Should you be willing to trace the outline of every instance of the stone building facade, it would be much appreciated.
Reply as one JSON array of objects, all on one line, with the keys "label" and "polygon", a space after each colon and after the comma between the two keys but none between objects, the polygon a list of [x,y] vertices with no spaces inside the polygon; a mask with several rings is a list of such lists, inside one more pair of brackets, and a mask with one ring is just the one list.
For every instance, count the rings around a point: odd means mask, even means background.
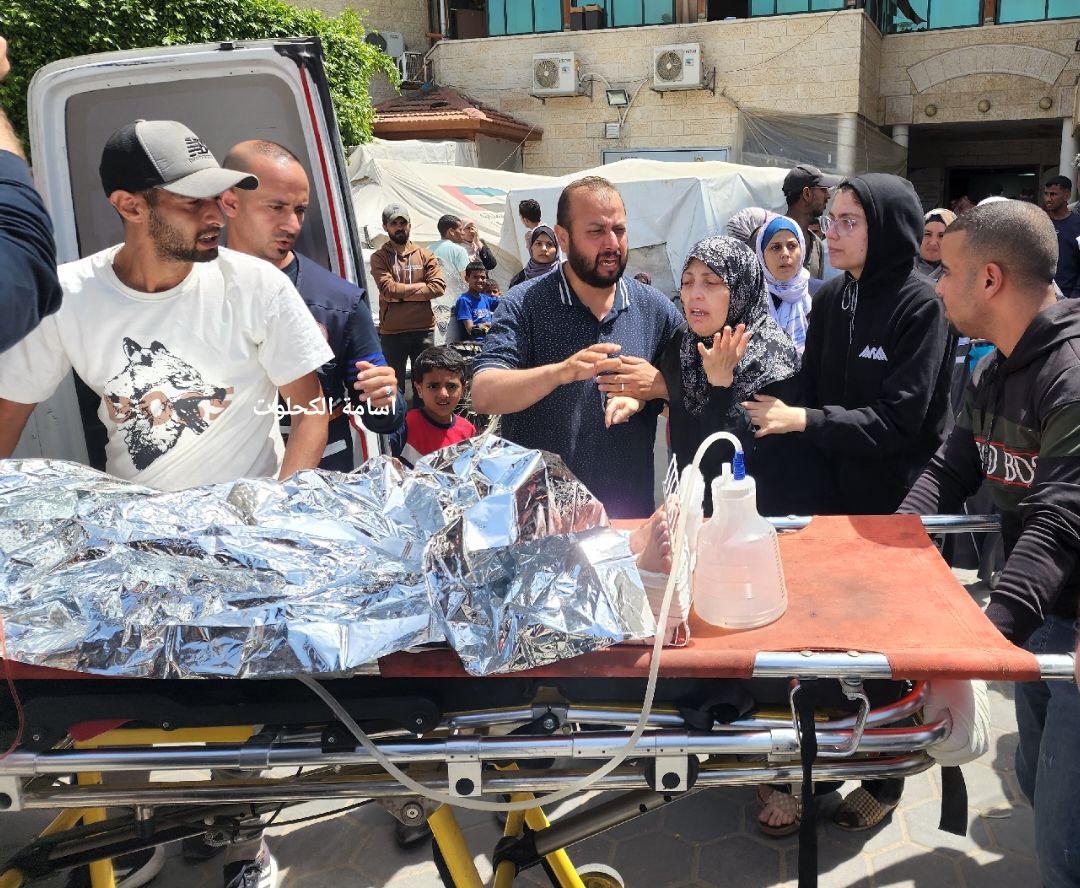
[{"label": "stone building facade", "polygon": [[[1014,186],[1025,175],[1035,184],[1058,170],[1076,178],[1073,158],[1080,150],[1075,137],[1074,113],[1080,69],[1080,8],[1077,18],[1019,24],[993,24],[993,3],[987,3],[988,23],[979,26],[883,34],[863,9],[622,28],[437,41],[430,51],[434,80],[544,131],[542,139],[522,144],[524,170],[557,176],[602,163],[606,152],[652,149],[727,149],[729,158],[738,162],[743,141],[740,110],[791,114],[838,115],[842,123],[877,129],[908,149],[908,172],[929,207],[982,183],[997,168]],[[716,70],[716,93],[705,90],[657,93],[652,88],[653,46],[699,42],[706,68]],[[409,49],[428,50],[429,4],[413,0],[303,0],[333,10],[347,3],[365,9],[370,25],[403,32]],[[573,50],[592,94],[542,100],[530,95],[533,54]],[[626,89],[633,102],[624,112],[607,105],[606,88]],[[612,138],[607,123],[622,123],[617,138]],[[845,173],[843,151],[832,166]],[[386,92],[374,90],[377,102]]]},{"label": "stone building facade", "polygon": [[[291,0],[295,6],[316,8],[329,14],[336,14],[346,8],[354,9],[361,13],[368,28],[373,30],[398,32],[402,34],[407,51],[424,53],[430,48],[428,7],[427,0]],[[385,76],[379,75],[373,80],[370,90],[373,102],[377,104],[393,97],[396,93]]]},{"label": "stone building facade", "polygon": [[[558,175],[601,163],[603,152],[623,149],[725,147],[736,160],[739,108],[743,105],[797,113],[873,113],[878,95],[861,87],[860,68],[866,55],[862,44],[881,39],[862,12],[846,11],[833,14],[797,15],[774,18],[464,40],[441,41],[432,52],[435,81],[454,85],[487,104],[543,128],[544,139],[524,146],[524,169],[529,172]],[[716,95],[703,90],[658,93],[652,90],[653,46],[700,42],[705,66],[717,68]],[[593,95],[540,100],[530,95],[533,53],[575,51],[585,80],[593,79]],[[619,121],[619,112],[605,101],[605,87],[625,88],[632,99],[618,139],[606,138],[606,123]]]},{"label": "stone building facade", "polygon": [[1080,150],[1075,135],[1075,106],[1080,67],[1080,54],[1075,50],[1080,33],[1080,19],[1035,23],[1002,25],[891,35],[883,38],[878,83],[878,122],[909,143],[909,174],[928,203],[935,196],[953,196],[966,189],[949,181],[965,170],[986,171],[983,178],[997,170],[1032,168],[1035,191],[1047,176],[1061,172],[1076,181],[1074,159]]}]

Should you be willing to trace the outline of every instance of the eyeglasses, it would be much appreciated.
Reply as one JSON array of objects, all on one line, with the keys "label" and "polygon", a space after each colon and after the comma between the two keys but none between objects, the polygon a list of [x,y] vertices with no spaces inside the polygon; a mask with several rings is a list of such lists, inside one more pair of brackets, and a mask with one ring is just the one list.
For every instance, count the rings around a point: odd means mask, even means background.
[{"label": "eyeglasses", "polygon": [[824,216],[820,218],[819,223],[822,233],[826,234],[835,227],[837,236],[842,237],[851,234],[862,221],[855,217],[847,216],[843,216],[836,218],[829,216]]}]

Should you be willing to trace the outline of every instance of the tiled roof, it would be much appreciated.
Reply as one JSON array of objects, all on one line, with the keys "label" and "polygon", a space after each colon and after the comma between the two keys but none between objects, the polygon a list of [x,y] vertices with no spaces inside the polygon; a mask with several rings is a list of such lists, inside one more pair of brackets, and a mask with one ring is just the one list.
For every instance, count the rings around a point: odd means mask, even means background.
[{"label": "tiled roof", "polygon": [[413,91],[377,105],[373,134],[383,139],[406,138],[472,138],[479,134],[512,141],[537,140],[542,137],[542,130],[490,107],[453,88],[445,87],[431,92]]}]

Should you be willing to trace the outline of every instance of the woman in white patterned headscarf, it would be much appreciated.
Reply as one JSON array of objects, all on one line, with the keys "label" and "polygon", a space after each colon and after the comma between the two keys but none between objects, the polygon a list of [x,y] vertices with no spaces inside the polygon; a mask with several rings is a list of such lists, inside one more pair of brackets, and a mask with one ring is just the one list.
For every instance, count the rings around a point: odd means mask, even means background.
[{"label": "woman in white patterned headscarf", "polygon": [[758,229],[754,244],[770,297],[769,312],[780,327],[792,340],[799,354],[803,351],[812,303],[809,289],[810,274],[803,264],[806,247],[801,225],[788,217],[776,216]]}]

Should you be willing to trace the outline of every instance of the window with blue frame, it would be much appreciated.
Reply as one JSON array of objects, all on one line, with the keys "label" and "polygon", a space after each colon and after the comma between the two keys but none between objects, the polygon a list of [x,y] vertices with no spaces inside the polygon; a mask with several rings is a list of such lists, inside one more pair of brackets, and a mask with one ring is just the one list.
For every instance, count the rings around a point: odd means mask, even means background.
[{"label": "window with blue frame", "polygon": [[906,32],[982,25],[983,4],[982,0],[910,0],[904,3],[890,0],[883,4],[881,30],[885,33],[902,33]]},{"label": "window with blue frame", "polygon": [[[597,4],[604,8],[606,27],[625,27],[673,23],[675,19],[674,0],[604,0]],[[591,0],[579,0],[575,5],[584,5]]]},{"label": "window with blue frame", "polygon": [[1018,22],[1035,21],[1076,17],[1080,17],[1080,4],[1075,0],[998,0],[998,4],[996,21],[1000,24]]},{"label": "window with blue frame", "polygon": [[562,7],[561,0],[487,0],[488,35],[496,36],[562,31]]},{"label": "window with blue frame", "polygon": [[844,0],[751,0],[750,9],[750,15],[754,17],[839,10],[844,8]]}]

